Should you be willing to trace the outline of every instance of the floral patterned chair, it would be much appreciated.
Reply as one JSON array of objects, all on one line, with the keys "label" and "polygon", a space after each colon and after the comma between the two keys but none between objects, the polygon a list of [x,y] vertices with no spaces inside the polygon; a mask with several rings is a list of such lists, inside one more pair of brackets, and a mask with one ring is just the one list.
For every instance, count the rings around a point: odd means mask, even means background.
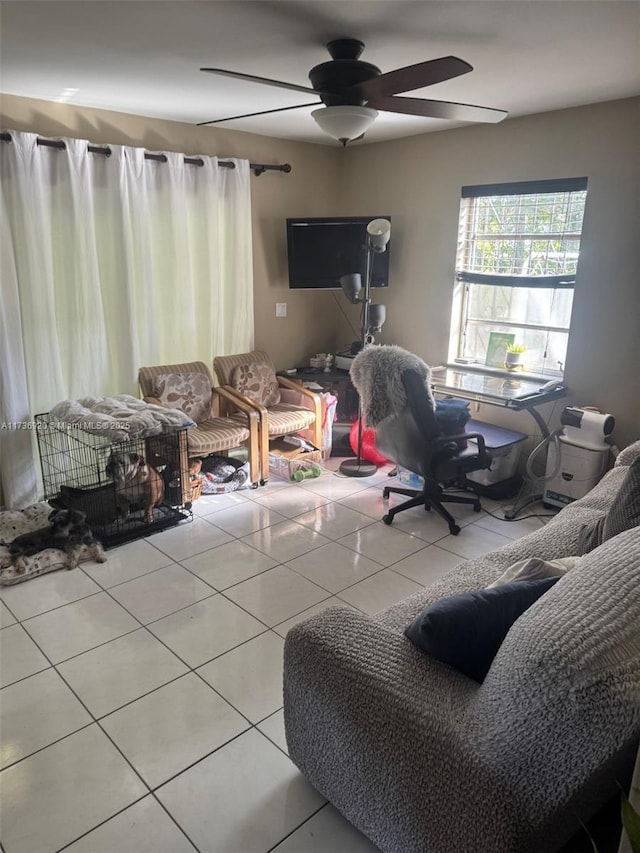
[{"label": "floral patterned chair", "polygon": [[[259,415],[253,407],[239,400],[232,394],[224,389],[212,387],[212,379],[208,367],[202,362],[194,362],[139,368],[138,379],[144,401],[181,410],[195,421],[196,425],[187,431],[187,440],[189,456],[203,457],[214,453],[218,454],[241,445],[246,445],[249,453],[250,480],[253,488],[257,487],[260,481],[259,432]],[[226,407],[231,410],[225,417],[220,414],[220,400],[227,400],[234,405]]]},{"label": "floral patterned chair", "polygon": [[311,429],[312,443],[319,449],[322,445],[322,410],[320,397],[289,379],[276,375],[275,368],[268,354],[262,350],[245,353],[214,358],[213,366],[221,388],[234,397],[238,407],[240,403],[251,405],[260,416],[260,447],[262,483],[267,482],[269,467],[269,440],[279,436]]}]

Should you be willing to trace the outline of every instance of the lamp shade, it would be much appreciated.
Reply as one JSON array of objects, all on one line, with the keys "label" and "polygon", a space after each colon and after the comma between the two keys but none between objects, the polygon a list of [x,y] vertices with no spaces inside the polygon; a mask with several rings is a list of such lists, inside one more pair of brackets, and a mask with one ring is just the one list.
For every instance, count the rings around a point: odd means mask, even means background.
[{"label": "lamp shade", "polygon": [[385,219],[374,219],[367,226],[367,234],[371,247],[377,252],[384,252],[389,241],[390,237],[391,225],[389,221]]},{"label": "lamp shade", "polygon": [[362,288],[361,273],[350,273],[340,277],[340,284],[344,294],[351,303],[357,303],[359,294]]},{"label": "lamp shade", "polygon": [[378,114],[376,110],[371,108],[352,105],[340,105],[321,108],[313,111],[312,116],[323,132],[341,142],[345,146],[350,141],[362,135],[373,123]]},{"label": "lamp shade", "polygon": [[369,329],[370,332],[380,332],[386,318],[386,306],[384,305],[373,304],[369,306],[369,315],[368,319]]}]

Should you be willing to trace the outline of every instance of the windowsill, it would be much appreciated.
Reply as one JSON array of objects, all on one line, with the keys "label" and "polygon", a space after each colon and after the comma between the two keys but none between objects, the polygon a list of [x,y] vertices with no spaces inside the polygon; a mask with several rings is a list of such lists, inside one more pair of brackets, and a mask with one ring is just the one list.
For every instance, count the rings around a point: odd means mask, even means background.
[{"label": "windowsill", "polygon": [[484,374],[488,374],[501,377],[513,379],[521,378],[545,382],[553,380],[563,381],[563,373],[559,371],[531,372],[523,370],[511,371],[504,369],[494,368],[478,363],[460,363],[453,361],[436,367],[432,367],[432,371],[445,368],[454,369],[465,371],[473,371]]}]

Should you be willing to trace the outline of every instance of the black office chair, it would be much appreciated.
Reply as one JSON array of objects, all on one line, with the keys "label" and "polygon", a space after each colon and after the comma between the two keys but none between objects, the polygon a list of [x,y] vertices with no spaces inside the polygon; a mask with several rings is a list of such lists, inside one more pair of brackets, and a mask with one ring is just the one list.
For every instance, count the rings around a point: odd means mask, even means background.
[{"label": "black office chair", "polygon": [[[446,503],[471,504],[477,513],[482,509],[478,496],[465,496],[448,492],[449,488],[470,489],[465,477],[469,472],[490,468],[491,458],[481,434],[475,432],[452,435],[443,435],[436,419],[433,401],[424,378],[417,370],[405,370],[400,374],[406,397],[406,406],[375,425],[376,447],[385,456],[399,465],[421,475],[425,479],[422,491],[398,487],[385,487],[382,494],[386,500],[391,492],[406,495],[411,499],[389,510],[382,520],[387,524],[391,524],[396,513],[421,505],[427,510],[433,508],[448,523],[451,534],[456,535],[461,531],[453,517],[442,504]],[[475,439],[478,445],[468,446],[468,439]]]}]

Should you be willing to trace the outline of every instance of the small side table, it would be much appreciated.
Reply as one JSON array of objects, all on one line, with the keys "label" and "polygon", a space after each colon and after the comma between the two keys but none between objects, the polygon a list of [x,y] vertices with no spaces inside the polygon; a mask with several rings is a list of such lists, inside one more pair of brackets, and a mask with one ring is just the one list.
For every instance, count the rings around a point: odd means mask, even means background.
[{"label": "small side table", "polygon": [[278,374],[301,383],[314,383],[322,387],[323,391],[333,394],[338,399],[335,422],[340,423],[351,423],[357,419],[359,399],[357,392],[353,386],[348,371],[334,368],[329,372],[305,367],[296,369],[296,374],[279,370]]}]

